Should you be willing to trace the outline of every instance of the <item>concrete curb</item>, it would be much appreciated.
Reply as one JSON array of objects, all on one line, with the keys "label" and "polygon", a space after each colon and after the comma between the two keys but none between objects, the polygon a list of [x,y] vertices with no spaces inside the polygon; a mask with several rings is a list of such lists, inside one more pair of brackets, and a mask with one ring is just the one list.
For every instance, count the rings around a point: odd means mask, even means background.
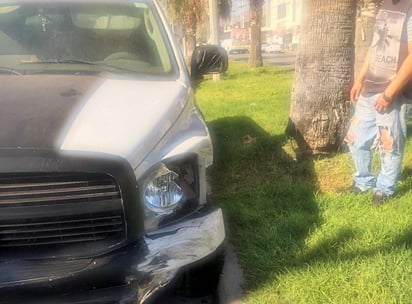
[{"label": "concrete curb", "polygon": [[219,304],[243,304],[242,297],[243,299],[243,291],[242,286],[244,282],[243,271],[240,266],[235,252],[232,244],[228,242],[227,247],[226,245],[225,263],[220,281],[219,288]]}]

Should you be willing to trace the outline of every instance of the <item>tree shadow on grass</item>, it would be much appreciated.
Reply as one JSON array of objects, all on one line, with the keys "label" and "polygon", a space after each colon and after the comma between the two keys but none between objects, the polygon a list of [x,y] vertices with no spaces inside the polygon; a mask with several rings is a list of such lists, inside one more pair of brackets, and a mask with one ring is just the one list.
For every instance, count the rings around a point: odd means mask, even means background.
[{"label": "tree shadow on grass", "polygon": [[[285,135],[272,136],[248,117],[229,117],[209,122],[209,126],[215,143],[215,163],[210,172],[210,182],[213,190],[212,197],[224,210],[227,221],[229,238],[234,242],[237,253],[245,272],[247,290],[252,291],[266,286],[287,270],[298,269],[322,262],[347,261],[372,257],[379,253],[384,254],[403,248],[412,249],[412,228],[406,230],[393,239],[364,248],[350,248],[348,244],[362,236],[361,232],[352,226],[343,227],[317,243],[309,249],[305,242],[312,231],[323,224],[315,196],[318,186],[313,162],[310,158],[298,161],[284,149],[287,140]],[[410,190],[410,183],[400,188],[401,192]],[[411,168],[405,168],[403,174],[409,176],[411,172]]]},{"label": "tree shadow on grass", "polygon": [[279,274],[288,266],[296,263],[296,259],[304,248],[305,240],[312,229],[320,223],[319,212],[314,196],[317,188],[316,179],[312,160],[297,161],[283,149],[287,139],[284,135],[273,136],[269,134],[248,117],[229,117],[210,122],[209,127],[214,140],[215,154],[215,163],[209,174],[213,200],[223,208],[227,219],[229,237],[235,245],[236,250],[244,268],[246,281],[249,289],[258,288],[272,278],[274,274]]}]

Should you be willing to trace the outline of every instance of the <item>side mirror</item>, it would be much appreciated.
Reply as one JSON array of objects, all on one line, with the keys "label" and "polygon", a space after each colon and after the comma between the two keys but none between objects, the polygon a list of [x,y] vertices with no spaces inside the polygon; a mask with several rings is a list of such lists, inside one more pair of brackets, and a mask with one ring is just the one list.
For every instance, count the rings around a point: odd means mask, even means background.
[{"label": "side mirror", "polygon": [[228,67],[228,57],[227,53],[225,49],[219,46],[213,45],[203,45],[205,46],[200,46],[195,49],[192,55],[191,62],[191,74],[193,80],[197,80],[206,74],[211,74],[222,73],[226,71]]}]

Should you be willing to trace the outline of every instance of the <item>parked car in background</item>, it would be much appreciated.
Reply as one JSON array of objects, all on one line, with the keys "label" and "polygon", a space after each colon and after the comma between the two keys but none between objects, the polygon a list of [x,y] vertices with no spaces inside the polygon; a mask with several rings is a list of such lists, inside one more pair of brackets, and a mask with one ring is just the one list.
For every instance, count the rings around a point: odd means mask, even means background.
[{"label": "parked car in background", "polygon": [[229,54],[248,54],[250,50],[250,46],[248,45],[243,45],[241,46],[232,46],[232,47],[229,52]]},{"label": "parked car in background", "polygon": [[262,42],[261,45],[261,50],[262,52],[266,52],[266,50],[269,44],[265,42]]},{"label": "parked car in background", "polygon": [[262,47],[262,51],[266,53],[282,53],[283,51],[283,50],[282,46],[278,43],[268,43],[270,44],[266,44]]},{"label": "parked car in background", "polygon": [[201,46],[194,51],[190,76],[178,46],[164,16],[155,0],[95,0],[47,1],[8,0],[0,2],[0,189],[0,303],[154,303],[158,295],[172,286],[188,296],[214,291],[219,280],[225,235],[222,211],[212,206],[207,197],[206,170],[213,162],[211,137],[201,114],[195,105],[192,83],[207,73],[221,73],[227,69],[227,54],[221,47]]}]

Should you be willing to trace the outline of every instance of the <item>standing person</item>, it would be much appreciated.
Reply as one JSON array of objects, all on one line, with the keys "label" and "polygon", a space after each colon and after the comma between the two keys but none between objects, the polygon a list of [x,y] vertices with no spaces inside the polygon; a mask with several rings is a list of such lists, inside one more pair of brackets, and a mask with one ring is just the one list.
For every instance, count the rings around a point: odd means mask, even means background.
[{"label": "standing person", "polygon": [[[412,86],[410,82],[412,78],[412,0],[384,0],[376,18],[373,41],[365,61],[355,81],[350,93],[351,102],[356,102],[356,109],[346,139],[353,157],[356,171],[354,177],[352,191],[359,193],[373,189],[372,203],[379,206],[394,194],[396,183],[400,174],[404,146],[406,138],[406,103],[410,102],[408,97],[412,96]],[[379,145],[381,166],[377,179],[371,172],[371,161],[372,157],[371,148],[375,142]]]}]

